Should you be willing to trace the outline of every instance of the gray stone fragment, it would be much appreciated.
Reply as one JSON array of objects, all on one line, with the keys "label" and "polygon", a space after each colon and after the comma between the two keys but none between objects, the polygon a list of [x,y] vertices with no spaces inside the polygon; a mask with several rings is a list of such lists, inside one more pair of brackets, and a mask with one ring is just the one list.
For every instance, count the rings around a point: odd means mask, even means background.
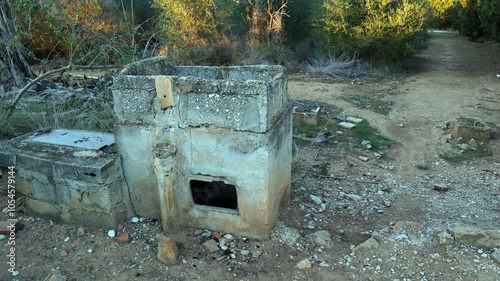
[{"label": "gray stone fragment", "polygon": [[322,203],[323,203],[321,198],[317,196],[311,194],[310,197],[310,198],[315,204],[320,205]]},{"label": "gray stone fragment", "polygon": [[318,244],[326,245],[331,243],[332,242],[330,233],[329,232],[325,230],[321,230],[311,234],[307,235],[306,238]]}]

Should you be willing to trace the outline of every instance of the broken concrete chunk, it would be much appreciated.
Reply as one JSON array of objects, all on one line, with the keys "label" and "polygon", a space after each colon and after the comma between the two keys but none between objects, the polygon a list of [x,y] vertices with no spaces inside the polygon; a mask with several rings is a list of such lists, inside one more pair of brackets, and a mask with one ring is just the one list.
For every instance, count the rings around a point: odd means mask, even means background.
[{"label": "broken concrete chunk", "polygon": [[207,241],[202,244],[202,248],[208,253],[211,254],[217,251],[219,251],[219,246],[216,241],[211,239]]},{"label": "broken concrete chunk", "polygon": [[345,128],[350,129],[355,127],[357,125],[349,122],[341,122],[337,124],[340,125],[338,126]]},{"label": "broken concrete chunk", "polygon": [[307,258],[303,260],[298,263],[295,267],[295,268],[303,270],[303,269],[307,269],[312,267],[311,264],[310,260]]}]

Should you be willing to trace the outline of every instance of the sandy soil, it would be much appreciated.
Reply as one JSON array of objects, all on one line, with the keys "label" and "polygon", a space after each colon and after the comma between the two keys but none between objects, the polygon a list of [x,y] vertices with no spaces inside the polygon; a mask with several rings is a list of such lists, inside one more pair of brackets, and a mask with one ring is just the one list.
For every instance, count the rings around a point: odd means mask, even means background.
[{"label": "sandy soil", "polygon": [[[271,240],[247,239],[243,237],[229,237],[228,244],[231,251],[208,254],[201,247],[201,242],[214,238],[210,232],[200,235],[193,229],[187,228],[177,233],[162,233],[158,221],[146,219],[136,223],[129,221],[116,233],[129,232],[132,243],[120,244],[107,235],[108,229],[86,229],[83,235],[77,233],[79,226],[52,224],[46,220],[22,216],[23,229],[16,233],[16,263],[19,274],[14,277],[8,272],[6,263],[9,246],[5,240],[0,242],[0,280],[43,280],[55,268],[69,280],[346,280],[500,280],[500,265],[491,258],[495,248],[463,243],[441,243],[437,236],[456,223],[500,230],[500,160],[499,156],[500,88],[500,51],[498,43],[475,44],[456,34],[433,33],[430,47],[408,68],[408,72],[398,78],[375,81],[334,81],[322,78],[312,78],[305,74],[289,75],[289,92],[291,99],[310,100],[328,104],[333,109],[322,116],[323,124],[338,111],[366,119],[385,136],[399,142],[379,152],[386,156],[377,159],[372,151],[355,144],[349,145],[341,140],[349,133],[338,134],[336,128],[327,142],[315,144],[296,143],[291,203],[280,213],[280,220]],[[481,146],[489,155],[466,154],[466,160],[450,164],[438,155],[452,148],[452,143],[447,142],[449,131],[441,128],[442,124],[459,117],[480,117],[491,127],[493,138]],[[180,260],[178,264],[168,266],[157,260],[157,243],[162,235],[172,236],[179,246]],[[353,105],[342,97],[374,95],[391,104],[387,116]],[[308,235],[324,229],[331,235],[325,242],[311,240]],[[330,178],[320,178],[315,173],[323,163]],[[296,269],[297,262],[308,259],[313,266],[305,269]],[[451,190],[444,192],[434,191],[435,184],[447,186]],[[288,239],[293,232],[301,235],[292,244]],[[360,248],[352,249],[368,240],[377,241],[375,245],[363,244]],[[318,196],[322,204],[312,201],[310,195]],[[358,156],[369,156],[368,162],[360,161]]]}]

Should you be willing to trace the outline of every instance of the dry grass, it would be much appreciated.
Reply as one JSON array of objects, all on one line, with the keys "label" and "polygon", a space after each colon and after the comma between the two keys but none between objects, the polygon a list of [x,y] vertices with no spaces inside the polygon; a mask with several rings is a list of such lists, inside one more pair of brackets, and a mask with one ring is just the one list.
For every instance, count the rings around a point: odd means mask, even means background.
[{"label": "dry grass", "polygon": [[307,66],[307,70],[312,74],[319,75],[325,75],[330,77],[339,78],[356,78],[367,75],[362,62],[354,57],[351,58],[344,55],[337,57],[331,54],[327,55],[317,53],[313,56],[308,58]]}]

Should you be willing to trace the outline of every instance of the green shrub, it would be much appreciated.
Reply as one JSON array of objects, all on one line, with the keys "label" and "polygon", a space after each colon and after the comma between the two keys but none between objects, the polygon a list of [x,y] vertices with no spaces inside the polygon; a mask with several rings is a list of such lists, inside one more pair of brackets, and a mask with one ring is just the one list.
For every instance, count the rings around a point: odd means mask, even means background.
[{"label": "green shrub", "polygon": [[413,55],[425,47],[427,37],[424,26],[427,9],[424,3],[408,0],[325,0],[320,16],[315,25],[317,27],[324,51],[340,54],[348,53],[352,55],[356,54],[361,58],[368,59],[376,63],[389,64],[396,64]]}]

